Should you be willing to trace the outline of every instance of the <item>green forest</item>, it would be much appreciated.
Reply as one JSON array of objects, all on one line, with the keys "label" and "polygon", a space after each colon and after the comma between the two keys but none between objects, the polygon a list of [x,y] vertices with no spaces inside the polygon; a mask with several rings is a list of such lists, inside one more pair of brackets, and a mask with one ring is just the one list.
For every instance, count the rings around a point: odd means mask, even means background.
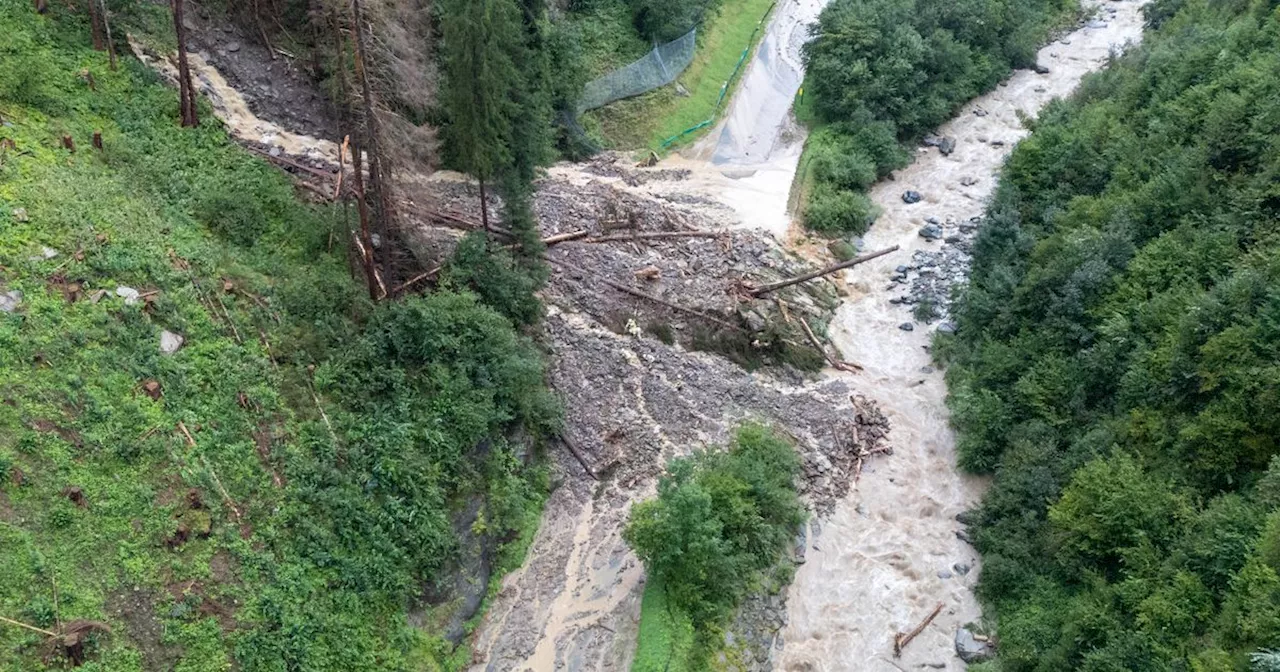
[{"label": "green forest", "polygon": [[983,670],[1215,672],[1280,670],[1280,602],[1280,378],[1280,10],[1274,0],[1158,0],[1147,6],[1145,42],[1086,80],[1077,95],[1044,111],[1011,157],[975,247],[972,281],[959,297],[957,336],[937,343],[948,373],[962,466],[994,477],[993,488],[966,521],[985,560],[979,591],[999,635],[999,658]]},{"label": "green forest", "polygon": [[797,114],[815,127],[805,149],[802,218],[807,229],[832,236],[863,233],[879,214],[865,193],[868,187],[910,162],[908,147],[952,116],[962,104],[995,86],[1015,68],[1031,67],[1039,48],[1053,31],[1078,16],[1078,4],[1072,0],[834,0],[823,10],[804,51],[806,70],[804,96]]}]

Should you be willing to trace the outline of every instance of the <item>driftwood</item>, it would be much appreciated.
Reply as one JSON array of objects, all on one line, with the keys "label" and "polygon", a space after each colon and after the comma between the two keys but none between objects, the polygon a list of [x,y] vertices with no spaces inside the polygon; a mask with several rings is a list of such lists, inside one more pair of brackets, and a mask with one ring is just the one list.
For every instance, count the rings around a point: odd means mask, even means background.
[{"label": "driftwood", "polygon": [[560,433],[561,440],[581,465],[586,473],[594,480],[598,480],[598,477],[581,451],[573,441],[568,437],[567,433]]},{"label": "driftwood", "polygon": [[825,276],[854,266],[901,249],[897,244],[892,247],[868,254],[815,271],[778,282],[768,284],[749,290],[750,294],[756,298],[783,288]]},{"label": "driftwood", "polygon": [[806,335],[813,346],[819,351],[833,368],[852,373],[859,371],[861,367],[844,361],[838,360],[833,356],[828,353],[826,349],[813,332],[807,322],[803,317],[797,316]]},{"label": "driftwood", "polygon": [[741,327],[701,311],[676,304],[661,298],[606,279],[601,279],[604,283],[622,292],[660,304],[677,311],[691,315],[720,325],[730,329],[741,330]]},{"label": "driftwood", "polygon": [[665,232],[651,232],[628,234],[617,234],[587,239],[587,243],[625,242],[638,240],[682,238],[717,238],[729,235],[728,231],[687,231]]},{"label": "driftwood", "polygon": [[896,633],[894,637],[894,654],[895,658],[901,656],[901,651],[935,619],[943,608],[944,604],[940,602],[930,614],[915,628],[909,633]]}]

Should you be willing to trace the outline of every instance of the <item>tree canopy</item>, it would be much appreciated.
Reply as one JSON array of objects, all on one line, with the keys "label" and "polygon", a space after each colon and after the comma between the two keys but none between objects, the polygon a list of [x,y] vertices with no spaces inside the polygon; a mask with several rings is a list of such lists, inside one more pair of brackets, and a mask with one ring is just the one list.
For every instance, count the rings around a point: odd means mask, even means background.
[{"label": "tree canopy", "polygon": [[994,473],[994,485],[974,517],[974,541],[987,559],[979,592],[999,621],[1001,670],[1190,670],[1205,672],[1267,668],[1265,650],[1280,645],[1280,358],[1280,68],[1280,18],[1274,1],[1158,0],[1146,9],[1151,26],[1144,43],[1085,81],[1075,98],[1048,107],[1011,157],[976,243],[972,277],[958,304],[958,334],[939,343],[939,352],[953,363],[948,375],[961,463],[971,470]]}]

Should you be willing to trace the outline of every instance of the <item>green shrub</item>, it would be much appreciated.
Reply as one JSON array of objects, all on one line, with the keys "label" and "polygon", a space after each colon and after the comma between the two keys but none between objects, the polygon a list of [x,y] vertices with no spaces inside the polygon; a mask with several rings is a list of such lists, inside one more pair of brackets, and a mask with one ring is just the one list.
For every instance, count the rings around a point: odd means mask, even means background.
[{"label": "green shrub", "polygon": [[197,207],[196,218],[205,224],[216,234],[226,241],[237,245],[248,246],[256,242],[268,227],[267,216],[259,201],[243,194],[228,190],[217,190],[203,197]]},{"label": "green shrub", "polygon": [[517,266],[510,253],[487,244],[483,234],[473,233],[464,237],[443,271],[443,285],[473,290],[488,305],[517,324],[527,325],[535,323],[542,315],[542,306],[535,293],[541,284],[537,277]]},{"label": "green shrub", "polygon": [[633,12],[636,27],[642,36],[652,41],[660,43],[667,42],[675,39],[701,24],[707,13],[716,9],[721,0],[628,0]]},{"label": "green shrub", "polygon": [[834,235],[845,234],[863,234],[878,215],[879,210],[865,194],[836,188],[825,184],[819,183],[811,194],[803,212],[803,221],[809,229],[822,233]]},{"label": "green shrub", "polygon": [[727,452],[701,452],[692,457],[674,460],[660,483],[658,498],[634,506],[623,536],[642,559],[652,580],[661,581],[674,605],[690,615],[696,628],[705,629],[720,621],[740,601],[763,570],[775,564],[805,517],[794,484],[800,462],[789,442],[761,426],[751,425],[739,429]]}]

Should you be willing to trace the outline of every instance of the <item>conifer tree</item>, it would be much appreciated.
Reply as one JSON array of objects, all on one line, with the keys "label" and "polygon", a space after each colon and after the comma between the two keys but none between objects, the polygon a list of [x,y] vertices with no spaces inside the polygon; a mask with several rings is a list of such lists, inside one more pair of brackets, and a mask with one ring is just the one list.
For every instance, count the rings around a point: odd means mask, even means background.
[{"label": "conifer tree", "polygon": [[458,166],[479,181],[482,205],[482,220],[487,234],[490,230],[486,185],[496,176],[505,176],[512,162],[513,127],[522,111],[516,94],[522,90],[522,73],[513,58],[517,46],[524,44],[520,10],[513,0],[444,0],[438,3],[443,41],[443,65],[445,77],[442,89],[442,100],[449,114],[449,122],[444,130],[446,143]]}]

